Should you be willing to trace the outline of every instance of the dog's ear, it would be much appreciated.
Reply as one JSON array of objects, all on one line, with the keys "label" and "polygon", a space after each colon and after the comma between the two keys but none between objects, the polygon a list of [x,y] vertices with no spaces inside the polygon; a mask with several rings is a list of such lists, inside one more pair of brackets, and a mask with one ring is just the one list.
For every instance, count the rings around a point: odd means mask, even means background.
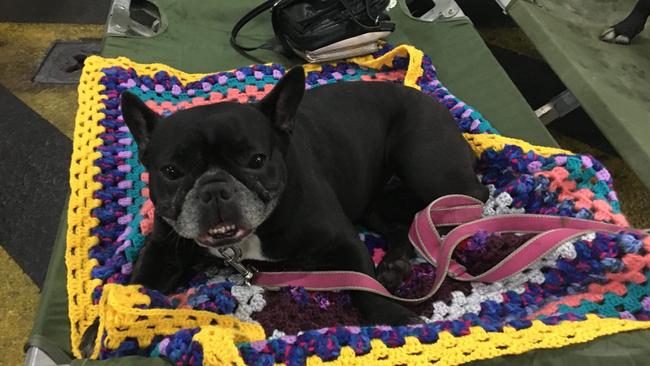
[{"label": "dog's ear", "polygon": [[150,137],[159,120],[158,115],[146,106],[144,102],[134,94],[129,92],[124,92],[121,97],[121,108],[124,120],[134,138],[137,143],[140,155],[140,159],[143,159],[149,142]]},{"label": "dog's ear", "polygon": [[259,105],[261,111],[269,117],[276,128],[286,132],[291,132],[295,115],[304,93],[305,82],[304,69],[300,66],[293,68],[285,74],[283,78],[278,83],[262,100]]}]

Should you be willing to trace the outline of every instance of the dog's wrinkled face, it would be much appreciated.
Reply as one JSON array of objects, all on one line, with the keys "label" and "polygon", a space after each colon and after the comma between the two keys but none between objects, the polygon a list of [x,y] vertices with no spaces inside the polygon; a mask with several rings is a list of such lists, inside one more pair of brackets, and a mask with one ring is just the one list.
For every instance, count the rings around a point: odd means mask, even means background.
[{"label": "dog's wrinkled face", "polygon": [[259,104],[219,103],[180,111],[162,120],[133,94],[125,93],[122,98],[122,109],[125,121],[138,144],[140,160],[149,172],[150,196],[156,208],[156,219],[162,218],[182,237],[195,240],[199,245],[213,248],[233,244],[249,236],[273,211],[285,186],[287,175],[284,159],[295,114],[304,90],[304,71],[299,67],[290,71]]}]

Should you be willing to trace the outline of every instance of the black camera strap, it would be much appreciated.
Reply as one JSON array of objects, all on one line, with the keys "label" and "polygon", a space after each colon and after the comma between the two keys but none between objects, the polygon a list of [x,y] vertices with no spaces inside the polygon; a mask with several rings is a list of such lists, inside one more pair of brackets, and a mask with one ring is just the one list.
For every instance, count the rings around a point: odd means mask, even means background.
[{"label": "black camera strap", "polygon": [[258,46],[252,46],[252,47],[240,45],[237,41],[237,36],[241,29],[249,22],[264,12],[271,9],[282,0],[267,0],[254,8],[242,17],[234,26],[231,32],[230,39],[230,43],[232,47],[241,52],[252,51],[259,49],[273,49],[273,42],[271,41],[265,43]]}]

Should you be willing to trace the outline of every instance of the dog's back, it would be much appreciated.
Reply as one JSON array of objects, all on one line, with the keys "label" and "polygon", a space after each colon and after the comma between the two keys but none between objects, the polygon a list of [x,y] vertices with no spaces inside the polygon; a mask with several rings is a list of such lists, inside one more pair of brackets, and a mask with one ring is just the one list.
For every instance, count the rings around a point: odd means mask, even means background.
[{"label": "dog's back", "polygon": [[[415,143],[432,145],[429,149],[433,155],[425,160],[452,159],[461,162],[455,166],[471,172],[470,151],[449,111],[431,97],[415,89],[388,82],[352,82],[323,86],[307,92],[300,106],[296,120],[296,133],[292,143],[305,143],[303,147],[312,150],[314,159],[313,165],[334,190],[349,217],[355,218],[362,214],[364,209],[391,176],[399,172],[406,159],[422,160],[420,156],[404,156],[404,147]],[[450,164],[441,161],[437,166],[445,166]]]}]

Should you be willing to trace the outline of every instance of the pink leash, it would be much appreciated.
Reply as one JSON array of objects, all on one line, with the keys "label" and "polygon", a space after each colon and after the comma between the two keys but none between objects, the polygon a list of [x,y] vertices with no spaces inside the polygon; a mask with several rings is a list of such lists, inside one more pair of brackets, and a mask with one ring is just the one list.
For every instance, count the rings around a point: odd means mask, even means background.
[{"label": "pink leash", "polygon": [[[624,230],[646,234],[641,231],[595,221],[568,217],[528,214],[503,215],[481,218],[483,211],[483,203],[475,198],[462,195],[448,195],[435,200],[426,208],[416,214],[408,234],[409,240],[423,258],[436,267],[434,284],[428,293],[422,297],[410,299],[394,296],[373,277],[358,272],[346,271],[295,272],[257,272],[251,280],[255,285],[275,289],[286,286],[301,286],[308,290],[325,291],[358,290],[371,292],[406,303],[419,303],[428,299],[436,293],[446,276],[462,281],[473,281],[492,282],[504,280],[524,270],[536,261],[568,241],[593,231],[616,233]],[[473,276],[466,272],[466,268],[452,259],[453,252],[459,244],[479,231],[484,230],[491,232],[538,233],[492,268],[481,274]],[[443,240],[437,231],[436,226],[456,226]]]}]

